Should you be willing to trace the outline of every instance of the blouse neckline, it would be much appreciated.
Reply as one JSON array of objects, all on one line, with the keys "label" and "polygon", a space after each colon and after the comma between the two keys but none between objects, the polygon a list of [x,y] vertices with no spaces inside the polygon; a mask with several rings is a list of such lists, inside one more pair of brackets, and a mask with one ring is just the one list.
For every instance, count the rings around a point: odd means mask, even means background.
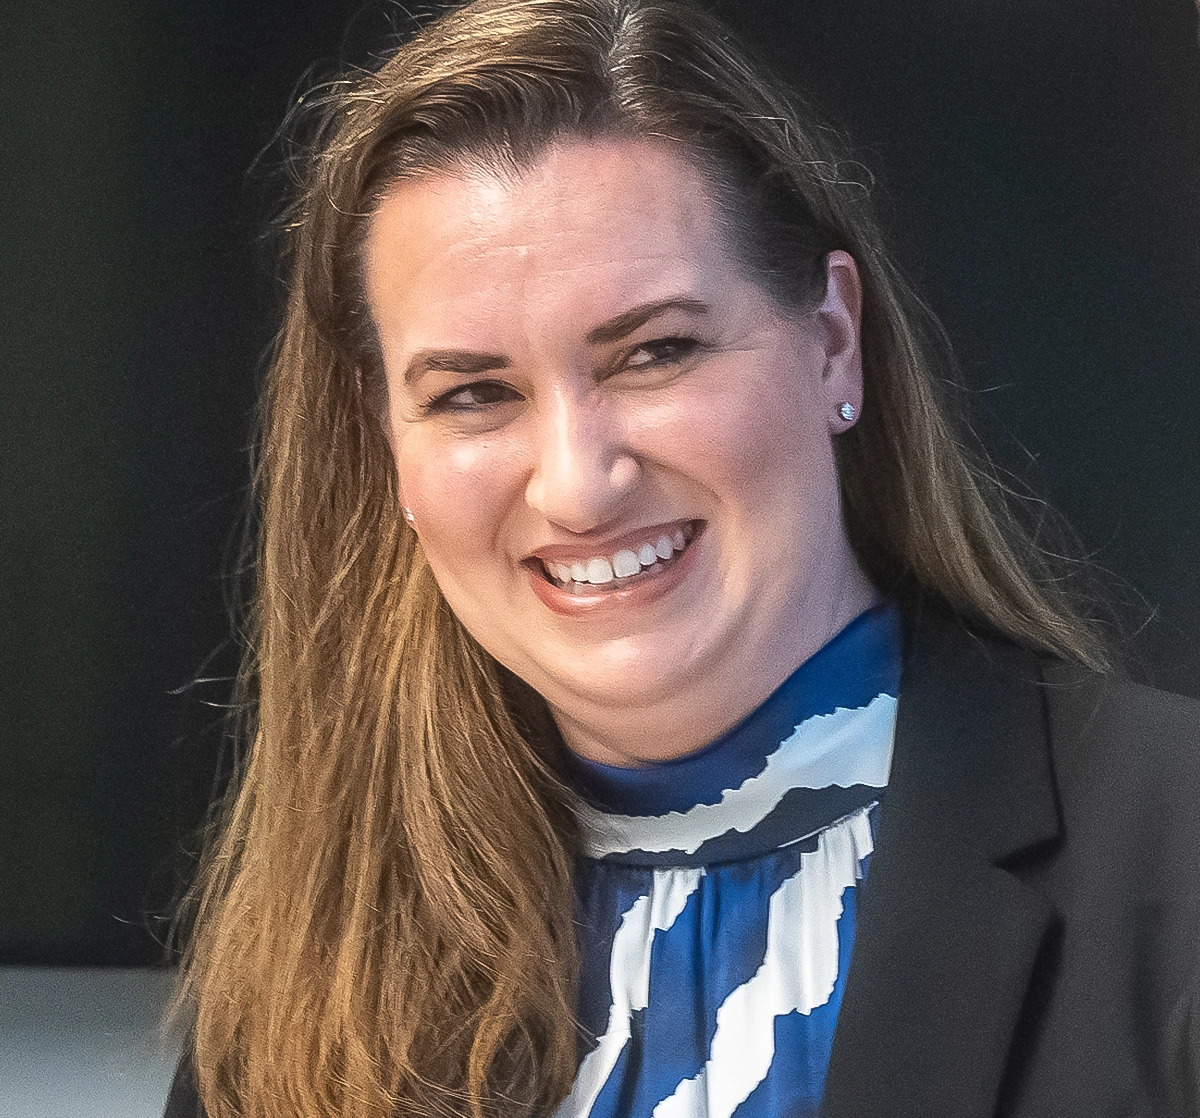
[{"label": "blouse neckline", "polygon": [[902,639],[899,612],[894,602],[884,601],[864,611],[800,666],[755,710],[704,748],[680,758],[636,768],[605,765],[570,754],[567,773],[580,798],[577,808],[586,853],[594,858],[654,865],[683,865],[745,857],[797,841],[876,800],[887,781],[899,684]]}]

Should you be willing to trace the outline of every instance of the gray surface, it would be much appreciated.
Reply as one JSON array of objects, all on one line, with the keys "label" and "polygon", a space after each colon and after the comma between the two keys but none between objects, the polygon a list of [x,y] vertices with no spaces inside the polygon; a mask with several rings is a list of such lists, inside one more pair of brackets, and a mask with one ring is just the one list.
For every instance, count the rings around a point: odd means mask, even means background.
[{"label": "gray surface", "polygon": [[0,1118],[161,1118],[179,1043],[162,1032],[161,1021],[173,979],[172,972],[128,969],[72,969],[0,967]]}]

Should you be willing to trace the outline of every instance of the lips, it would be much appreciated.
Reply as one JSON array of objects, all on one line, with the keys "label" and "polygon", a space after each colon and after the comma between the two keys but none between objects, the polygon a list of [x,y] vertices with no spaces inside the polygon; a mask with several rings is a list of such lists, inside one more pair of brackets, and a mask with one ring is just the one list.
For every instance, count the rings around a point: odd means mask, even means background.
[{"label": "lips", "polygon": [[590,554],[569,555],[557,548],[551,553],[539,553],[533,557],[547,581],[575,593],[588,593],[602,587],[621,588],[640,576],[655,576],[671,566],[688,548],[703,522],[685,521],[648,528],[631,534],[632,538],[615,547]]}]

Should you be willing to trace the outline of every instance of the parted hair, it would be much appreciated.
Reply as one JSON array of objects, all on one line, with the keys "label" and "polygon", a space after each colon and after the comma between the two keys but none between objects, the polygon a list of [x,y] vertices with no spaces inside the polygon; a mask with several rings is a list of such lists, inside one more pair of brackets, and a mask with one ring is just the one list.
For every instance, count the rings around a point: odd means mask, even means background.
[{"label": "parted hair", "polygon": [[802,306],[820,296],[826,254],[840,248],[856,258],[863,285],[862,338],[865,390],[861,420],[836,441],[846,531],[864,569],[883,591],[920,591],[1034,649],[1104,668],[1100,631],[1073,603],[1061,565],[1019,518],[986,459],[969,451],[946,381],[936,326],[897,270],[871,213],[870,190],[835,134],[745,55],[713,17],[683,0],[476,0],[434,18],[375,67],[334,82],[311,101],[298,191],[282,226],[287,302],[264,391],[256,486],[260,512],[249,645],[243,672],[245,757],[215,822],[189,905],[180,999],[192,1022],[192,1058],[209,1118],[384,1118],[388,1116],[549,1114],[570,1087],[577,1059],[572,868],[577,846],[569,795],[558,778],[560,744],[542,703],[477,645],[450,611],[399,508],[393,460],[382,429],[383,373],[362,283],[362,246],[375,206],[395,181],[470,165],[505,166],[519,173],[556,140],[644,137],[674,145],[701,170],[743,265],[782,306]]}]

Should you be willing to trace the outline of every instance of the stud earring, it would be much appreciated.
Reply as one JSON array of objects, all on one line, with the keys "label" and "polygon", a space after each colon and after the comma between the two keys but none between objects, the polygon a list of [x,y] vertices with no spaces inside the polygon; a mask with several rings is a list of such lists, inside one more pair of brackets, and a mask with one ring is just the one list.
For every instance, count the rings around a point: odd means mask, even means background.
[{"label": "stud earring", "polygon": [[415,527],[416,521],[415,515],[413,513],[408,507],[402,505],[402,511],[405,521],[410,525]]},{"label": "stud earring", "polygon": [[838,414],[843,421],[852,422],[856,417],[857,411],[853,403],[847,401],[840,404],[838,408]]}]

